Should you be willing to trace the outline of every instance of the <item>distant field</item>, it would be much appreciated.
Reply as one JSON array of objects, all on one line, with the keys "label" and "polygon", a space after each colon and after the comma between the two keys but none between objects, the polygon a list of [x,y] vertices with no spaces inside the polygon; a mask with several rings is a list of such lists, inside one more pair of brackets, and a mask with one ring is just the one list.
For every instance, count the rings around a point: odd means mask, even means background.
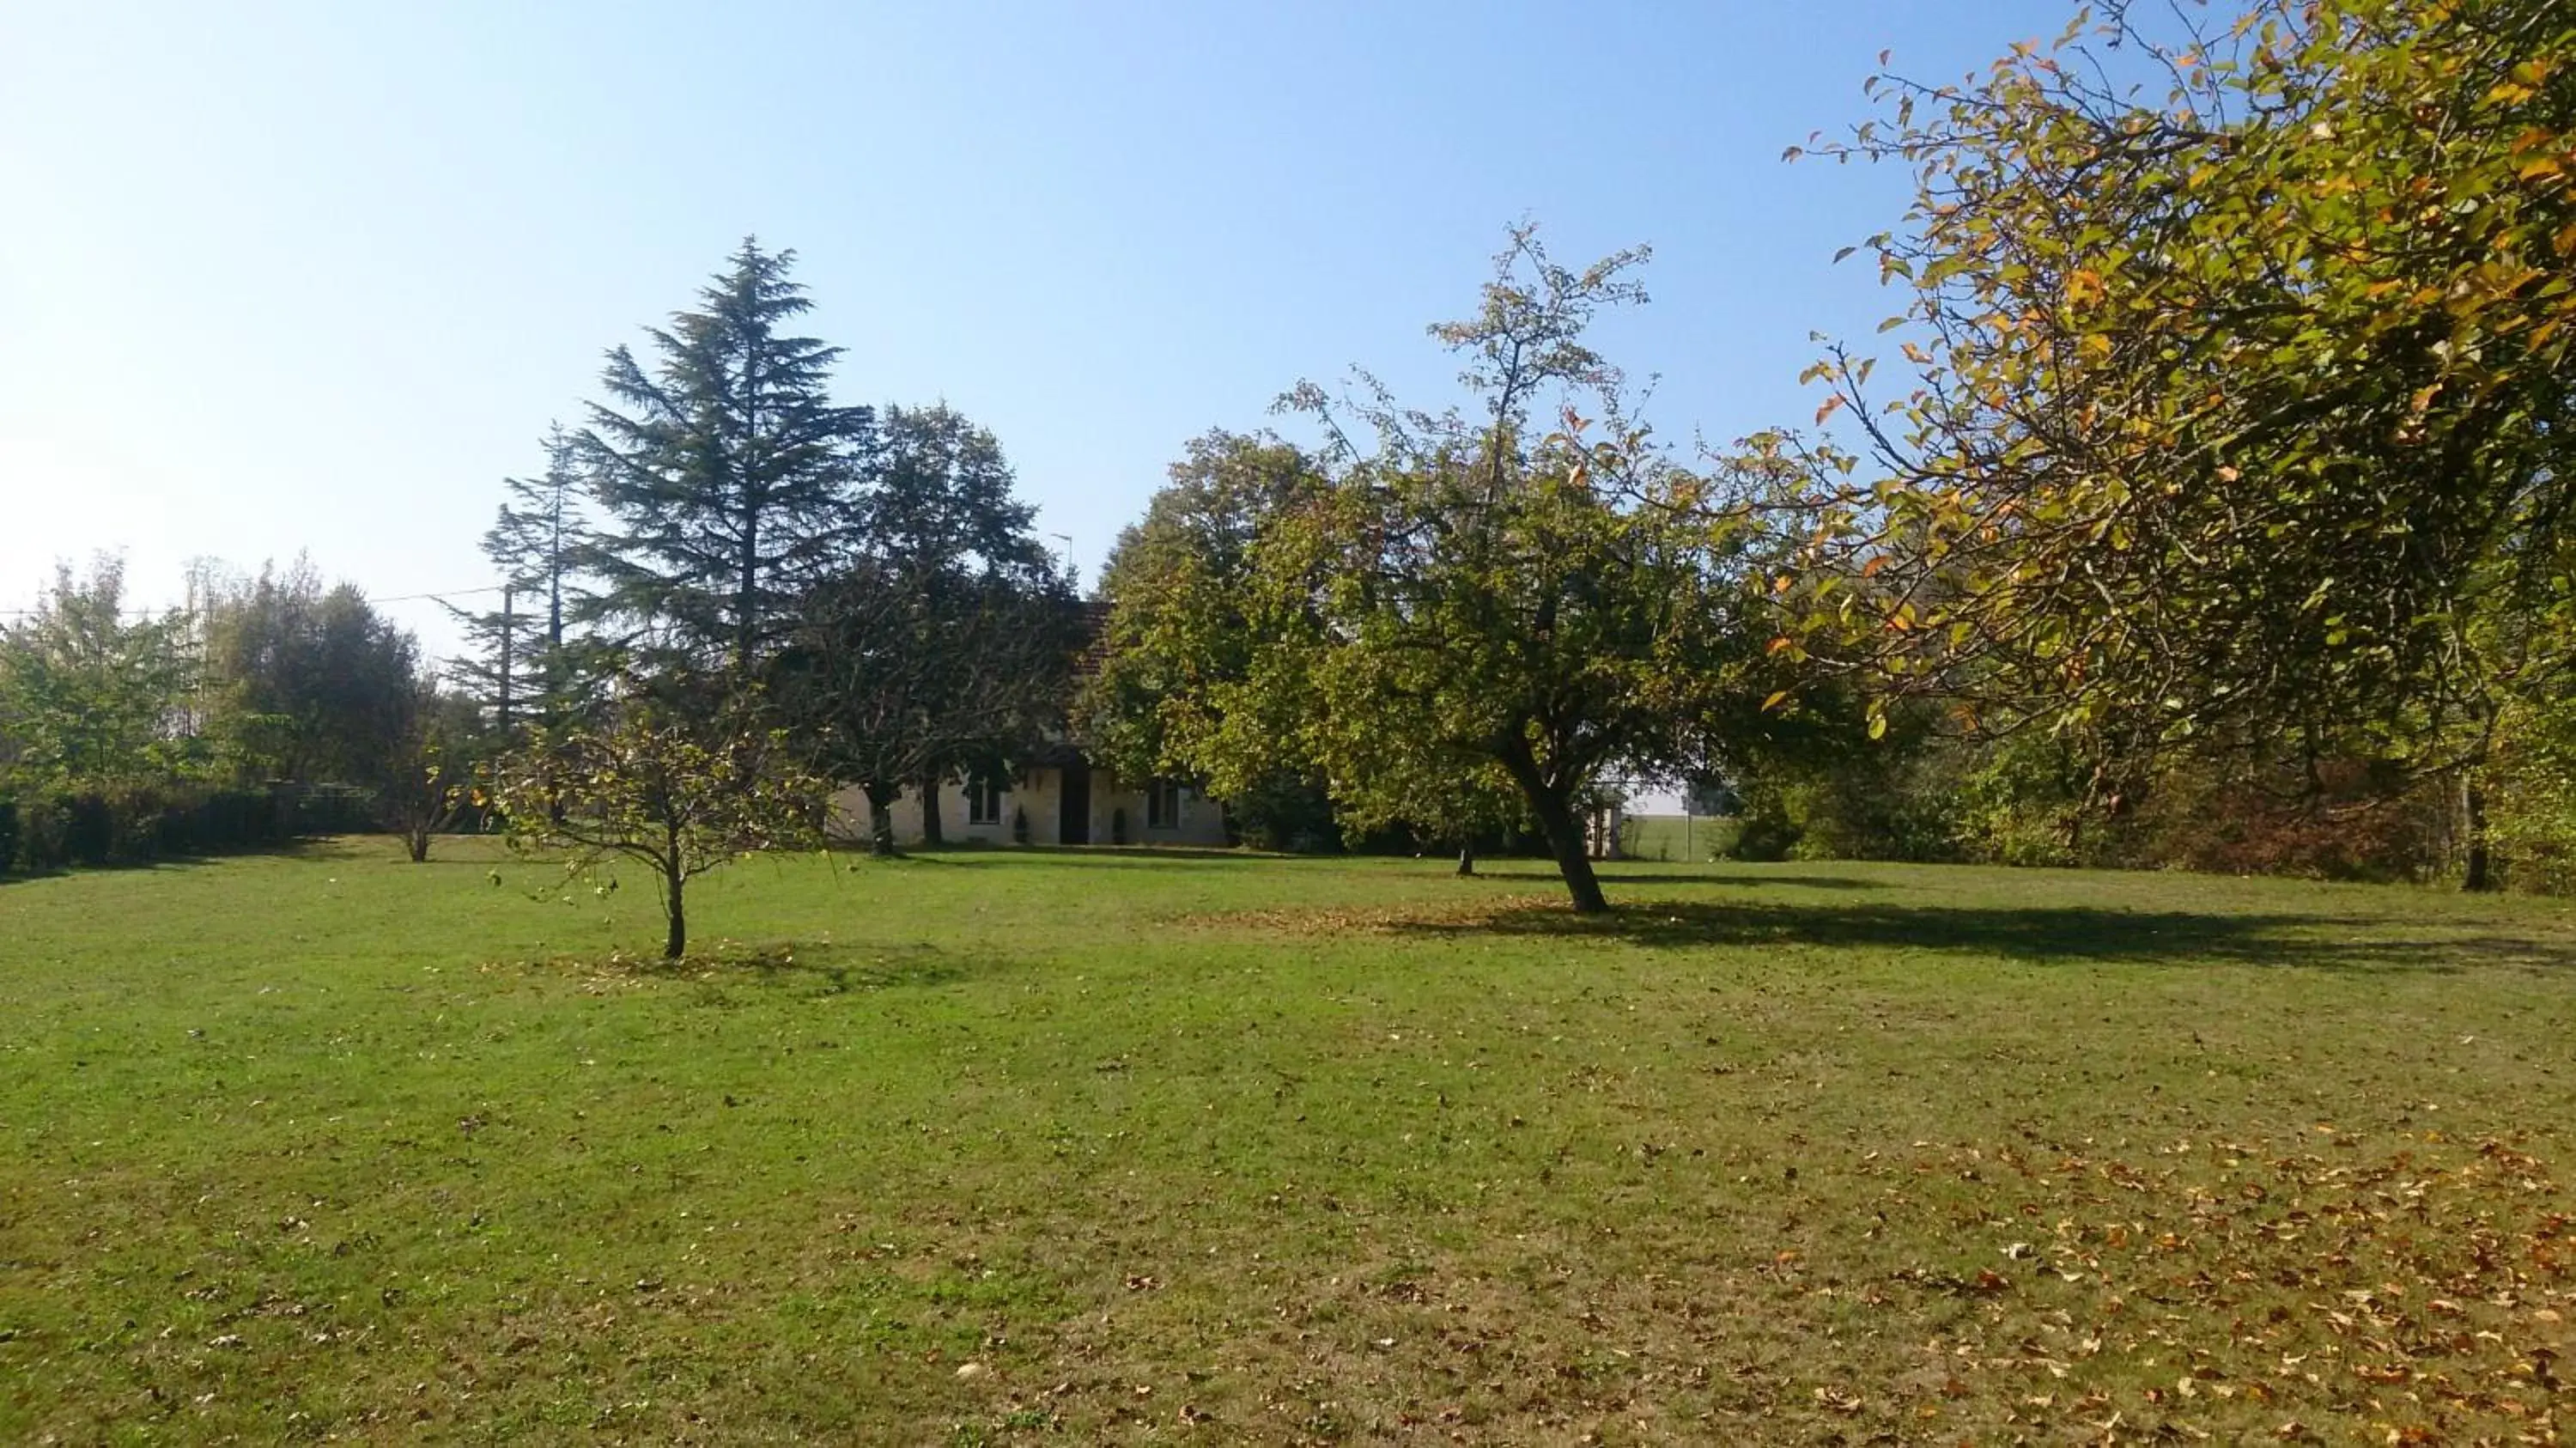
[{"label": "distant field", "polygon": [[1605,866],[1619,917],[1577,923],[1534,863],[1455,880],[1444,863],[1065,852],[757,861],[711,876],[691,913],[723,959],[670,972],[615,955],[658,939],[649,888],[541,903],[526,869],[454,846],[420,868],[367,839],[299,855],[0,884],[0,1441],[1001,1443],[2548,1442],[2566,1434],[2576,1293],[2576,923],[2554,902],[2281,882],[1861,865]]},{"label": "distant field", "polygon": [[1622,836],[1622,849],[1636,860],[1652,862],[1707,862],[1721,858],[1737,836],[1738,824],[1734,819],[1672,815],[1629,815]]}]

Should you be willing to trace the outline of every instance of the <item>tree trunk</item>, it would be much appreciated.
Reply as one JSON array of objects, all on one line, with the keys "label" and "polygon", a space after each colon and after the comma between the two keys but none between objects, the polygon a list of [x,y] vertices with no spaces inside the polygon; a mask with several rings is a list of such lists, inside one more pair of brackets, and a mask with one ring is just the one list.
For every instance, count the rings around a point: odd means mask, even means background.
[{"label": "tree trunk", "polygon": [[431,831],[427,825],[411,827],[406,833],[405,842],[408,855],[412,863],[425,863],[428,859],[431,846]]},{"label": "tree trunk", "polygon": [[1593,870],[1582,825],[1575,816],[1569,800],[1560,792],[1543,790],[1531,795],[1531,805],[1570,894],[1573,909],[1579,914],[1604,914],[1611,908]]},{"label": "tree trunk", "polygon": [[498,730],[505,740],[510,733],[513,725],[512,654],[515,639],[514,588],[506,583],[503,587],[502,613],[498,665]]},{"label": "tree trunk", "polygon": [[[541,672],[543,693],[540,715],[542,722],[550,728],[560,725],[568,686],[564,654],[563,633],[562,579],[563,569],[561,545],[559,540],[550,565],[547,646]],[[554,823],[561,823],[559,813]]]},{"label": "tree trunk", "polygon": [[744,346],[741,386],[742,411],[737,484],[741,519],[734,685],[739,688],[749,683],[756,636],[755,613],[758,594],[759,543],[763,513],[756,494],[756,460],[765,439],[760,424],[761,346],[755,341]]},{"label": "tree trunk", "polygon": [[922,810],[922,843],[926,849],[938,849],[944,846],[943,824],[939,807],[940,786],[938,774],[932,773],[924,776],[917,786]]},{"label": "tree trunk", "polygon": [[1574,814],[1569,789],[1549,785],[1525,746],[1506,747],[1498,758],[1528,800],[1569,892],[1576,914],[1608,913],[1610,906],[1593,871],[1582,824]]},{"label": "tree trunk", "polygon": [[891,814],[891,806],[896,792],[875,782],[862,786],[869,805],[871,854],[879,858],[893,858],[898,854]]},{"label": "tree trunk", "polygon": [[755,646],[755,609],[757,600],[759,513],[746,499],[742,512],[736,605],[737,614],[732,683],[738,689],[749,681]]},{"label": "tree trunk", "polygon": [[2462,797],[2466,858],[2462,889],[2473,892],[2487,891],[2494,887],[2486,813],[2482,790],[2473,778],[2464,782]]},{"label": "tree trunk", "polygon": [[1462,842],[1459,850],[1455,874],[1461,877],[1473,877],[1476,873],[1475,854],[1472,842]]},{"label": "tree trunk", "polygon": [[666,960],[679,960],[684,954],[687,936],[684,894],[686,873],[676,867],[666,866],[666,910],[668,927],[663,955]]}]

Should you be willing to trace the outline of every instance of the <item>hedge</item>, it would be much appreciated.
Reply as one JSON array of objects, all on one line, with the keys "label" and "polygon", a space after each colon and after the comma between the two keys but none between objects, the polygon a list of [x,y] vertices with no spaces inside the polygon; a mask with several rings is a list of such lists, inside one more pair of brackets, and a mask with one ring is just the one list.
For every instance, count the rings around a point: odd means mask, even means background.
[{"label": "hedge", "polygon": [[0,874],[124,864],[281,845],[301,836],[372,829],[372,797],[367,791],[337,786],[276,786],[263,790],[219,789],[185,786],[139,786],[112,790],[40,790],[0,796]]}]

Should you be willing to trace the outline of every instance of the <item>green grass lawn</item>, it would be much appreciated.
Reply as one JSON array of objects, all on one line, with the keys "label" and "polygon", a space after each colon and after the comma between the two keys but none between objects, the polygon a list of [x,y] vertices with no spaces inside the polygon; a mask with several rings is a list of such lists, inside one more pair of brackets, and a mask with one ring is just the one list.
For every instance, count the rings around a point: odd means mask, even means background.
[{"label": "green grass lawn", "polygon": [[1617,919],[1577,923],[1535,863],[1457,881],[1445,863],[1011,852],[745,863],[692,892],[692,918],[722,959],[671,972],[615,956],[659,941],[649,888],[541,902],[535,872],[457,844],[416,868],[379,840],[301,854],[0,884],[0,1441],[1169,1442],[2552,1442],[2568,1427],[2568,1318],[2576,1315],[2576,921],[2556,902],[2209,878],[1843,865],[1610,867]]}]

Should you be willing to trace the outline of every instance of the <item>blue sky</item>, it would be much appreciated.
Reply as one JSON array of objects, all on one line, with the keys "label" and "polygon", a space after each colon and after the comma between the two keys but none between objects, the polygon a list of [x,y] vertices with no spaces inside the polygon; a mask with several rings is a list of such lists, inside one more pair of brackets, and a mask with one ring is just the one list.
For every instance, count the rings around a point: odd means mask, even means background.
[{"label": "blue sky", "polygon": [[[487,583],[477,546],[507,474],[534,470],[549,419],[577,420],[605,349],[683,304],[744,233],[800,252],[817,334],[848,347],[840,392],[849,401],[950,402],[999,433],[1048,532],[1068,535],[1087,575],[1193,434],[1261,425],[1278,391],[1358,362],[1433,396],[1453,370],[1421,329],[1465,309],[1508,223],[1534,218],[1565,261],[1650,242],[1652,305],[1604,332],[1616,360],[1663,377],[1652,416],[1666,432],[1725,438],[1813,414],[1811,331],[1866,337],[1895,300],[1834,250],[1899,220],[1907,179],[1895,169],[1780,161],[1783,147],[1862,118],[1860,85],[1885,47],[1908,74],[1949,79],[2067,21],[2060,0],[1849,0],[1842,4],[651,4],[86,3],[0,7],[0,535],[0,609],[22,607],[54,560],[122,549],[141,593],[168,599],[191,556],[248,566],[297,553],[385,598]],[[388,605],[438,653],[454,638],[433,604]]]}]

